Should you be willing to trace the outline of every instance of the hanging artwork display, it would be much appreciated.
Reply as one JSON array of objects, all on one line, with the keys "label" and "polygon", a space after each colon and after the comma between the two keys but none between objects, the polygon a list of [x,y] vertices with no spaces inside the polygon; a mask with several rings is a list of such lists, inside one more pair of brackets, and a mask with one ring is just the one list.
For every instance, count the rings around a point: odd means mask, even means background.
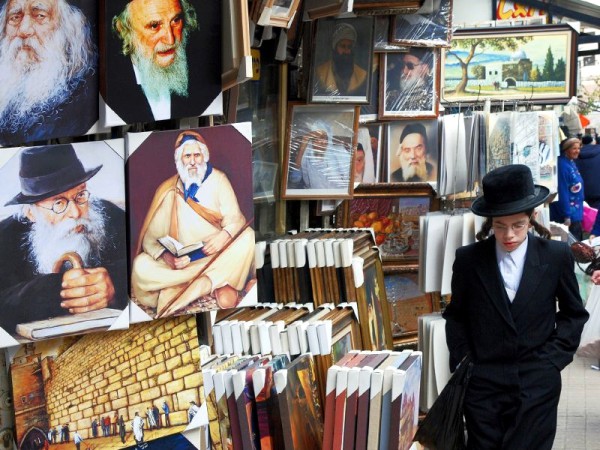
[{"label": "hanging artwork display", "polygon": [[449,47],[452,39],[452,6],[453,0],[425,0],[420,9],[413,14],[403,14],[394,16],[392,20],[391,42],[404,45],[412,46],[439,47]]},{"label": "hanging artwork display", "polygon": [[124,160],[124,142],[120,140],[5,149],[2,156],[0,199],[2,219],[0,223],[0,244],[3,250],[0,266],[3,275],[0,279],[0,307],[3,313],[0,319],[0,347],[11,346],[20,342],[101,329],[128,327],[128,313],[123,311],[128,304]]},{"label": "hanging artwork display", "polygon": [[251,127],[249,123],[222,126],[159,132],[133,133],[127,134],[127,146],[129,157],[127,162],[129,209],[131,273],[131,299],[143,312],[141,320],[256,303],[255,273],[253,268],[254,252],[251,147]]},{"label": "hanging artwork display", "polygon": [[213,114],[222,114],[222,105],[208,109],[221,92],[221,47],[215,43],[221,43],[221,2],[202,2],[198,0],[102,0],[100,6],[104,20],[100,25],[103,38],[100,43],[101,55],[101,121],[104,126],[113,126],[139,122],[145,122]]},{"label": "hanging artwork display", "polygon": [[78,136],[87,133],[98,120],[98,65],[97,40],[97,2],[90,0],[64,0],[45,3],[38,8],[21,6],[26,2],[14,0],[0,0],[0,15],[3,19],[0,28],[0,44],[4,50],[0,53],[0,146],[16,145],[55,138]]}]

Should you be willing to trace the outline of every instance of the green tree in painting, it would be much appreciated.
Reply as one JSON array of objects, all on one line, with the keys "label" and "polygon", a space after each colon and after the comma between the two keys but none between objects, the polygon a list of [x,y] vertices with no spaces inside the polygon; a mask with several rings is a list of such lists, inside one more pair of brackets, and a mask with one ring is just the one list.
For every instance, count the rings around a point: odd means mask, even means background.
[{"label": "green tree in painting", "polygon": [[471,68],[471,73],[475,79],[485,79],[485,66],[481,65],[478,65]]},{"label": "green tree in painting", "polygon": [[557,62],[554,70],[555,80],[558,81],[565,81],[566,79],[566,64],[563,58],[559,58]]},{"label": "green tree in painting", "polygon": [[540,80],[540,73],[539,69],[537,65],[535,65],[532,70],[530,76],[531,81],[535,82]]},{"label": "green tree in painting", "polygon": [[549,46],[547,51],[543,69],[542,74],[541,81],[549,81],[556,80],[555,73],[554,60],[554,56],[550,47]]},{"label": "green tree in painting", "polygon": [[[514,51],[518,49],[521,45],[531,41],[532,37],[528,36],[521,37],[485,38],[454,39],[452,42],[452,48],[448,53],[457,59],[461,68],[461,79],[455,89],[455,94],[465,94],[468,81],[469,65],[473,58],[478,54],[482,54],[486,51],[493,50],[498,51],[507,50]],[[468,52],[466,56],[461,58],[455,51],[459,49],[467,49]]]}]

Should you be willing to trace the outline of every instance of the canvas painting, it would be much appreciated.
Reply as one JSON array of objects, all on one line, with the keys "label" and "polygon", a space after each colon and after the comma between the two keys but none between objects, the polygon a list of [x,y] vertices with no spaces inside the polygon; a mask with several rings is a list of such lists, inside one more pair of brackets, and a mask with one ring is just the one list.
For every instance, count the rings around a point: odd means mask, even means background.
[{"label": "canvas painting", "polygon": [[393,337],[398,337],[409,334],[418,332],[418,316],[433,312],[432,294],[423,294],[419,291],[418,284],[418,273],[389,273],[387,269],[384,277],[387,299],[390,305]]},{"label": "canvas painting", "polygon": [[443,51],[442,65],[442,100],[471,102],[489,98],[493,101],[513,100],[546,103],[564,103],[575,93],[576,63],[576,41],[575,32],[569,25],[543,26],[460,30],[455,33],[450,48]]},{"label": "canvas painting", "polygon": [[222,104],[214,110],[209,108],[221,92],[221,2],[204,2],[196,0],[102,0],[100,7],[105,21],[101,23],[104,39],[100,43],[102,55],[101,78],[100,90],[103,102],[101,106],[103,126],[111,126],[222,113]]},{"label": "canvas painting", "polygon": [[0,146],[13,146],[56,138],[80,136],[89,131],[98,120],[98,68],[97,35],[97,2],[90,0],[63,0],[38,2],[15,0],[0,0],[0,15],[3,19],[0,25],[0,45],[3,49],[0,55]]},{"label": "canvas painting", "polygon": [[131,299],[149,317],[154,318],[241,306],[256,303],[254,252],[251,128],[249,123],[223,126],[147,133],[131,133],[126,137],[129,156],[127,163],[130,236],[131,278]]},{"label": "canvas painting", "polygon": [[0,265],[3,275],[0,279],[0,346],[9,346],[30,340],[45,339],[65,334],[127,327],[128,323],[127,269],[124,157],[123,139],[118,140],[5,149],[1,155],[0,176],[3,181],[0,191],[0,244],[4,250]]},{"label": "canvas painting", "polygon": [[50,434],[53,446],[72,441],[77,433],[83,440],[84,447],[105,450],[136,446],[142,448],[155,439],[196,429],[203,418],[200,413],[201,401],[202,373],[198,370],[200,357],[196,317],[186,316],[137,324],[126,330],[69,337],[33,343],[19,347],[11,361],[10,370],[13,386],[17,440],[19,450],[31,450],[40,448],[37,443],[44,443]]},{"label": "canvas painting", "polygon": [[511,160],[510,147],[511,142],[512,112],[506,110],[505,112],[493,113],[489,115],[488,133],[487,142],[488,143],[486,160],[487,166],[486,173],[496,168],[510,164]]}]

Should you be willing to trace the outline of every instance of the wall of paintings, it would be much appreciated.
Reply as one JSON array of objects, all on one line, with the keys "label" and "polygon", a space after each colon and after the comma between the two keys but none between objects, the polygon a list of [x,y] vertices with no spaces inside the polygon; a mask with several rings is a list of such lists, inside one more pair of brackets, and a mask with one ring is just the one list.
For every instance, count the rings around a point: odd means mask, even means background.
[{"label": "wall of paintings", "polygon": [[[512,160],[538,168],[535,179],[551,185],[559,129],[555,111],[532,111],[532,104],[559,104],[574,94],[574,33],[564,26],[530,27],[524,33],[508,29],[455,29],[452,0],[343,1],[339,0],[48,0],[0,0],[0,246],[0,448],[31,450],[67,447],[105,449],[250,449],[411,448],[419,411],[419,381],[428,356],[417,350],[420,320],[440,312],[447,289],[426,287],[424,218],[454,209],[456,200],[470,202],[484,171]],[[541,61],[533,48],[544,41],[564,67],[542,82],[532,75]],[[478,45],[486,59],[466,60],[464,53]],[[508,143],[517,150],[509,155],[499,151]],[[506,76],[485,76],[489,68]],[[463,79],[461,65],[474,75]]]}]

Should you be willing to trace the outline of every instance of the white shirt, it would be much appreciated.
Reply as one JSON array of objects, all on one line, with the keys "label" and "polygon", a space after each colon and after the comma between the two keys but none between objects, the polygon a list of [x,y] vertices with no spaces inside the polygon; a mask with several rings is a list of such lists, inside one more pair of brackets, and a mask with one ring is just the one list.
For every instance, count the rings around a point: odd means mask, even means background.
[{"label": "white shirt", "polygon": [[[153,99],[146,97],[148,101],[152,111],[155,120],[165,120],[171,118],[171,98],[170,93],[168,89],[162,91],[158,99]],[[136,79],[137,84],[141,86],[141,82],[138,70],[132,60],[132,63]]]},{"label": "white shirt", "polygon": [[523,242],[514,251],[510,252],[505,251],[497,241],[496,244],[496,253],[497,261],[504,283],[505,288],[510,301],[512,302],[514,299],[522,278],[528,242],[528,235]]}]

